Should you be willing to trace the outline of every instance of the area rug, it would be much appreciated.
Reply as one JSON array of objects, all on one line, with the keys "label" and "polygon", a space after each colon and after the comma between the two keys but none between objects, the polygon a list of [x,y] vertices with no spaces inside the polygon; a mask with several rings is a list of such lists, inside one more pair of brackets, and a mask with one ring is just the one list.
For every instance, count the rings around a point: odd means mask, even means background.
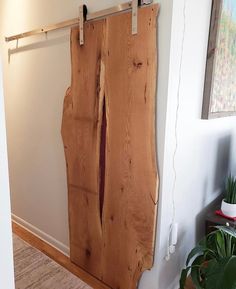
[{"label": "area rug", "polygon": [[61,266],[38,250],[28,244],[15,235],[13,235],[14,251],[14,259],[15,273],[16,289],[92,289],[92,288]]}]

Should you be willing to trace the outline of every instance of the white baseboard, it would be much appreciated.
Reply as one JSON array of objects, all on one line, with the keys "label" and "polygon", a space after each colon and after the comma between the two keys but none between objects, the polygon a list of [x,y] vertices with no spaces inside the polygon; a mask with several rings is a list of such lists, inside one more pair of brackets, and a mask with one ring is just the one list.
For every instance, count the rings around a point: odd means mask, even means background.
[{"label": "white baseboard", "polygon": [[29,223],[28,222],[13,214],[12,215],[12,221],[19,225],[37,237],[41,239],[59,251],[65,255],[69,257],[69,253],[70,251],[69,247],[62,243],[46,233]]}]

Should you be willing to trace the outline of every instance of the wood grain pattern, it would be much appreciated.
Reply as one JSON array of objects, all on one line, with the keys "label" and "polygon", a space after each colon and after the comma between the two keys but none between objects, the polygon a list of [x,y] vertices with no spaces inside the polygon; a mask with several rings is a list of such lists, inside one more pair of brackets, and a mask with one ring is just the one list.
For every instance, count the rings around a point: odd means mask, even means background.
[{"label": "wood grain pattern", "polygon": [[71,87],[67,92],[64,103],[64,111],[62,129],[67,166],[69,201],[70,237],[71,260],[78,264],[83,268],[87,270],[93,275],[101,278],[102,269],[100,264],[102,249],[102,232],[99,205],[100,200],[99,195],[99,160],[100,144],[102,100],[104,96],[103,88],[104,76],[104,66],[102,56],[102,48],[104,40],[104,32],[105,19],[94,23],[85,24],[85,35],[86,39],[84,47],[79,45],[79,28],[72,29],[71,40],[72,70],[72,83]]},{"label": "wood grain pattern", "polygon": [[135,289],[143,271],[151,268],[153,261],[154,244],[157,204],[158,181],[156,163],[155,138],[155,103],[157,60],[156,32],[158,5],[154,5],[140,9],[138,15],[138,35],[131,35],[131,12],[108,17],[102,20],[85,24],[85,46],[79,46],[79,28],[72,29],[71,40],[72,68],[72,84],[65,98],[63,115],[62,130],[67,166],[69,202],[71,260],[90,273],[95,276],[114,289]]}]

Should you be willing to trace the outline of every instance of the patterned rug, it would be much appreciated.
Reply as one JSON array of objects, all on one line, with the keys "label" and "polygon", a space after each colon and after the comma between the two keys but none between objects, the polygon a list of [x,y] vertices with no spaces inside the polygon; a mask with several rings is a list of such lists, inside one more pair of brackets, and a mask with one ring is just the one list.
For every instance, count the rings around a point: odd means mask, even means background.
[{"label": "patterned rug", "polygon": [[58,264],[38,250],[34,248],[25,242],[15,235],[13,235],[14,251],[15,275],[16,289],[93,289],[64,268]]}]

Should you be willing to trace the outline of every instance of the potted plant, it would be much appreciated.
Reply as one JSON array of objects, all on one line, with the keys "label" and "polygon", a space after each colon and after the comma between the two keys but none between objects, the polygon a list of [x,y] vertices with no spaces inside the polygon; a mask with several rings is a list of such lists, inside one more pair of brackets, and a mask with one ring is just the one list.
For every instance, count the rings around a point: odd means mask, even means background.
[{"label": "potted plant", "polygon": [[196,289],[236,289],[236,231],[234,228],[217,226],[215,231],[209,234],[202,240],[198,244],[189,254],[186,263],[186,267],[182,271],[180,281],[180,289],[185,289],[185,285],[188,275],[191,279]]},{"label": "potted plant", "polygon": [[229,176],[226,182],[225,197],[222,201],[221,208],[222,213],[227,216],[232,217],[236,217],[236,178],[232,176]]}]

